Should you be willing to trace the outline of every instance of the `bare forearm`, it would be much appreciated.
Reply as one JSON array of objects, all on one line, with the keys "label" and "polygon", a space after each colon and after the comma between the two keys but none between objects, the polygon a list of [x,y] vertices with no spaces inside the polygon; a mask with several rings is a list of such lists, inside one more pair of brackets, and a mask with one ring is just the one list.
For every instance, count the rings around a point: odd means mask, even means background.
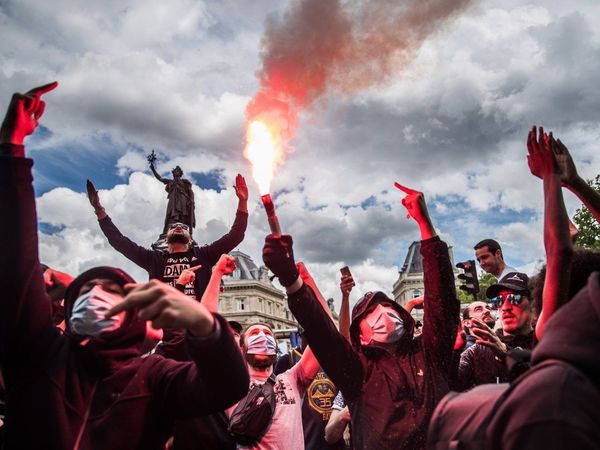
[{"label": "bare forearm", "polygon": [[424,240],[428,239],[432,237],[437,236],[437,234],[429,216],[427,215],[428,216],[418,223],[421,234],[421,239]]},{"label": "bare forearm", "polygon": [[590,211],[596,220],[596,221],[600,223],[600,194],[588,184],[585,180],[580,177],[579,176],[574,183],[568,187],[584,204]]},{"label": "bare forearm", "polygon": [[325,439],[328,444],[332,445],[338,442],[343,436],[344,431],[347,425],[347,421],[345,420],[343,412],[336,410],[332,410],[330,418],[325,428]]},{"label": "bare forearm", "polygon": [[542,310],[536,326],[536,336],[540,339],[546,323],[558,308],[568,300],[569,283],[573,250],[569,232],[568,219],[558,176],[553,174],[544,178],[544,196],[545,200],[544,221],[544,242],[546,253],[547,265],[542,302]]},{"label": "bare forearm", "polygon": [[237,206],[238,211],[244,212],[246,213],[248,212],[247,201],[248,200],[243,199],[239,199],[238,202],[238,208]]},{"label": "bare forearm", "polygon": [[214,313],[218,313],[218,304],[220,289],[220,283],[223,276],[223,273],[217,270],[213,270],[208,284],[200,302],[206,307],[209,312]]},{"label": "bare forearm", "polygon": [[350,318],[349,297],[348,293],[342,295],[341,303],[339,319],[339,330],[342,335],[350,342]]}]

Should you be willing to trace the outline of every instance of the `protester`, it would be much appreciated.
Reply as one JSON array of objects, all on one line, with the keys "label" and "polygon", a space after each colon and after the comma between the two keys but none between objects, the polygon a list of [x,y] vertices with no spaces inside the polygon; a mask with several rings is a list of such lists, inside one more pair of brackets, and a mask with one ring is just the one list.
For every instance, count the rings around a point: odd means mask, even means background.
[{"label": "protester", "polygon": [[[302,421],[302,400],[307,388],[319,371],[319,364],[311,349],[307,347],[304,351],[298,363],[286,371],[274,377],[275,409],[271,422],[258,443],[250,448],[261,449],[304,449],[304,439]],[[266,383],[273,374],[277,344],[272,329],[266,324],[257,323],[249,326],[241,336],[242,349],[247,363],[250,376],[250,390],[256,385]],[[230,415],[235,413],[235,407],[229,410]],[[239,448],[247,448],[240,445]]]},{"label": "protester", "polygon": [[502,328],[496,331],[482,319],[471,317],[469,331],[475,338],[475,344],[465,349],[461,355],[456,382],[459,390],[464,390],[480,384],[505,382],[509,380],[509,372],[505,362],[506,354],[513,348],[531,349],[534,342],[534,332],[531,325],[532,311],[532,303],[528,285],[529,280],[526,274],[514,272],[507,275],[498,283],[491,286],[487,289],[486,294],[491,300],[493,308],[498,310]]},{"label": "protester", "polygon": [[[36,211],[31,172],[32,160],[25,157],[24,138],[35,130],[46,106],[40,96],[56,87],[58,83],[52,83],[21,94],[14,94],[0,131],[0,217],[12,219],[0,221],[0,235],[12,237],[5,240],[0,265],[0,360],[7,391],[6,448],[41,449],[163,449],[171,423],[176,417],[193,417],[225,408],[239,399],[247,390],[248,376],[242,358],[223,318],[209,313],[204,306],[158,280],[136,285],[131,277],[118,268],[97,267],[84,272],[73,280],[65,294],[66,331],[64,335],[54,326],[39,259]],[[180,363],[155,355],[145,358],[138,357],[145,333],[147,319],[157,327],[168,326],[188,329],[186,337],[194,362]],[[203,367],[206,361],[210,361],[210,371]]]},{"label": "protester", "polygon": [[504,261],[503,253],[499,243],[492,239],[485,239],[474,245],[475,256],[481,267],[485,272],[493,275],[498,281],[511,272],[518,272],[515,268],[508,266]]},{"label": "protester", "polygon": [[[320,367],[317,374],[307,390],[302,405],[302,419],[305,450],[327,450],[343,448],[343,441],[339,440],[335,442],[328,441],[325,436],[325,428],[333,411],[333,402],[339,391],[333,382]],[[275,375],[286,371],[299,361],[307,345],[307,341],[304,331],[301,327],[298,332],[301,339],[301,347],[292,349],[277,361],[274,371]],[[348,328],[346,334],[349,335],[349,299],[349,295],[355,283],[351,275],[343,275],[340,284],[342,299],[340,311],[340,334],[344,326]],[[346,308],[347,320],[341,319]],[[300,271],[303,281],[307,279],[303,274],[301,269]]]},{"label": "protester", "polygon": [[[211,269],[221,255],[234,249],[243,239],[247,224],[248,212],[247,208],[248,190],[244,178],[238,174],[234,188],[238,199],[238,207],[235,220],[230,231],[213,243],[201,247],[193,246],[189,226],[182,223],[173,223],[169,225],[166,239],[168,246],[167,251],[147,249],[133,242],[118,230],[100,203],[99,195],[92,183],[88,181],[88,197],[98,219],[99,225],[112,247],[148,272],[150,279],[157,279],[177,287],[187,295],[197,299],[201,298],[210,277]],[[164,329],[162,342],[156,348],[156,353],[181,361],[188,360],[187,354],[182,353],[184,337],[182,330]]]},{"label": "protester", "polygon": [[462,330],[465,334],[465,342],[463,350],[465,350],[475,344],[477,338],[471,331],[472,323],[473,323],[472,319],[476,319],[481,321],[488,327],[493,330],[496,324],[496,320],[492,312],[492,307],[488,303],[481,301],[474,301],[465,308],[462,313]]},{"label": "protester", "polygon": [[295,265],[291,236],[268,236],[263,251],[264,261],[287,290],[289,307],[305,330],[310,344],[326,372],[341,390],[351,413],[353,445],[358,449],[390,448],[401,449],[418,449],[424,447],[426,427],[435,405],[448,390],[448,380],[453,347],[458,321],[459,304],[455,292],[454,277],[447,246],[437,236],[428,214],[423,194],[398,185],[407,195],[402,202],[421,229],[425,282],[425,305],[424,330],[421,337],[413,339],[414,320],[404,309],[381,292],[366,294],[353,309],[351,329],[351,344],[342,336],[319,304],[312,289],[303,282]]},{"label": "protester", "polygon": [[248,191],[244,178],[238,174],[236,178],[235,191],[238,198],[238,206],[235,220],[229,232],[211,244],[200,247],[193,246],[188,224],[178,223],[169,224],[166,239],[168,245],[167,252],[145,248],[133,242],[122,234],[114,224],[100,203],[99,195],[92,183],[88,181],[88,197],[97,217],[101,229],[112,247],[139,266],[147,271],[150,279],[157,279],[176,286],[177,281],[184,270],[193,267],[197,267],[192,281],[187,283],[184,289],[184,293],[200,300],[209,280],[212,268],[222,254],[229,252],[242,242],[247,225],[248,213],[247,207]]}]

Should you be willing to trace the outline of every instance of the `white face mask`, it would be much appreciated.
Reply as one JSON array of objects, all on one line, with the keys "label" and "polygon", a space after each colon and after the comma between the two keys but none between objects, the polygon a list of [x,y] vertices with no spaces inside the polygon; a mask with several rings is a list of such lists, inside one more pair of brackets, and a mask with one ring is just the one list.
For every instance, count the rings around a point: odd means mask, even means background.
[{"label": "white face mask", "polygon": [[247,354],[274,355],[276,355],[276,342],[273,336],[265,334],[262,330],[260,333],[247,337]]},{"label": "white face mask", "polygon": [[371,329],[371,335],[369,340],[365,339],[361,333],[360,340],[362,345],[371,345],[379,343],[383,344],[394,343],[399,341],[405,333],[404,324],[398,312],[391,307],[378,304],[364,319]]},{"label": "white face mask", "polygon": [[95,337],[107,332],[113,331],[119,328],[121,321],[120,317],[117,315],[105,319],[104,314],[114,306],[122,301],[122,296],[105,291],[99,286],[94,286],[90,291],[78,297],[74,303],[70,319],[70,327],[75,334],[88,337]]}]

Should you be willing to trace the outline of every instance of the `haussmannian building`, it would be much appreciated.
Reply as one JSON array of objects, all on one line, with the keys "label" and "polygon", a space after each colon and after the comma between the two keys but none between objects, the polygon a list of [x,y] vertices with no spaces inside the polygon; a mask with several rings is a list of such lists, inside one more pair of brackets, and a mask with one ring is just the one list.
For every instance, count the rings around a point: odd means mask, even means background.
[{"label": "haussmannian building", "polygon": [[[420,250],[421,246],[421,241],[413,241],[409,248],[404,263],[399,272],[399,277],[393,285],[393,292],[394,300],[402,306],[405,306],[408,300],[420,296],[424,294],[424,285],[423,262]],[[412,314],[415,320],[423,321],[423,310],[413,309]],[[449,247],[449,251],[450,259],[455,275],[458,274],[458,270],[454,267],[454,263],[452,247]]]}]

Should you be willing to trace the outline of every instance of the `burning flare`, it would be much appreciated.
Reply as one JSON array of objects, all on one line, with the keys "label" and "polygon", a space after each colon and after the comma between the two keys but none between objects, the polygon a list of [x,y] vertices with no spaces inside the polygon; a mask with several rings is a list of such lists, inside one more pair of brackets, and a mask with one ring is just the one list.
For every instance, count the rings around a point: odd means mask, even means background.
[{"label": "burning flare", "polygon": [[273,178],[275,167],[281,158],[282,148],[275,137],[275,133],[268,127],[266,123],[260,120],[253,120],[248,123],[246,148],[244,153],[246,157],[252,164],[253,176],[259,187],[260,195],[269,194],[271,181]]}]

